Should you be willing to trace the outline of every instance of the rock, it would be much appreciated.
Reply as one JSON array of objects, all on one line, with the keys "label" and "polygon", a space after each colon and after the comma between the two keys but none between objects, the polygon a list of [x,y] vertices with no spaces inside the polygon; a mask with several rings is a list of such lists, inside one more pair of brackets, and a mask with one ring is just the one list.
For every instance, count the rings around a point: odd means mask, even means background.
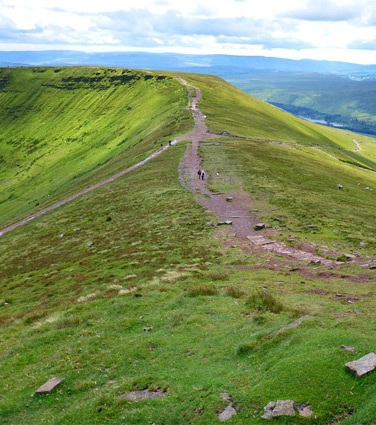
[{"label": "rock", "polygon": [[233,416],[236,415],[236,411],[230,404],[223,412],[218,415],[219,420],[223,422],[229,419]]},{"label": "rock", "polygon": [[265,223],[258,223],[254,226],[254,230],[258,231],[266,228],[266,227]]},{"label": "rock", "polygon": [[222,400],[231,402],[231,398],[229,394],[227,393],[220,393],[220,396]]},{"label": "rock", "polygon": [[35,393],[38,394],[49,394],[59,385],[67,379],[63,378],[59,378],[56,377],[52,378],[40,387]]},{"label": "rock", "polygon": [[59,237],[62,238],[64,237],[64,234],[60,234]]},{"label": "rock", "polygon": [[135,401],[135,402],[161,397],[166,395],[166,393],[161,391],[149,391],[147,388],[146,390],[134,391],[125,393],[120,396],[119,396],[115,398],[121,400],[123,399],[131,401]]},{"label": "rock", "polygon": [[269,402],[264,408],[264,415],[261,417],[265,419],[270,419],[277,416],[284,416],[282,415],[291,416],[295,416],[294,404],[294,400],[277,400],[277,402]]},{"label": "rock", "polygon": [[232,221],[228,220],[224,220],[226,221],[216,223],[219,225],[217,226],[224,225],[232,225]]},{"label": "rock", "polygon": [[341,184],[337,184],[338,189],[342,189],[343,187]]},{"label": "rock", "polygon": [[356,255],[350,254],[346,254],[346,253],[342,255],[348,260],[346,261],[350,261],[356,259]]},{"label": "rock", "polygon": [[93,246],[93,242],[89,242],[85,244],[88,246]]},{"label": "rock", "polygon": [[353,347],[342,345],[341,344],[341,349],[346,350],[344,351],[349,351],[354,352],[355,350],[355,348]]},{"label": "rock", "polygon": [[319,260],[311,260],[308,265],[309,266],[316,266],[321,265],[321,261]]},{"label": "rock", "polygon": [[269,336],[272,337],[282,332],[291,328],[299,326],[304,320],[314,318],[314,317],[309,315],[305,315],[298,319],[285,326],[278,330],[271,333]]},{"label": "rock", "polygon": [[346,363],[345,366],[349,368],[352,371],[356,373],[359,378],[372,371],[376,368],[376,354],[372,352],[368,354],[355,361]]},{"label": "rock", "polygon": [[227,202],[231,202],[235,199],[233,197],[229,196],[227,196],[226,199]]},{"label": "rock", "polygon": [[369,190],[369,187],[366,187],[365,190]]},{"label": "rock", "polygon": [[314,412],[308,407],[310,406],[302,405],[300,406],[296,406],[298,411],[299,415],[303,417],[310,417],[312,416]]},{"label": "rock", "polygon": [[81,231],[81,228],[74,228],[74,231],[79,232],[77,231]]},{"label": "rock", "polygon": [[153,328],[153,326],[149,326],[151,327],[145,327],[144,326],[143,331],[151,331]]}]

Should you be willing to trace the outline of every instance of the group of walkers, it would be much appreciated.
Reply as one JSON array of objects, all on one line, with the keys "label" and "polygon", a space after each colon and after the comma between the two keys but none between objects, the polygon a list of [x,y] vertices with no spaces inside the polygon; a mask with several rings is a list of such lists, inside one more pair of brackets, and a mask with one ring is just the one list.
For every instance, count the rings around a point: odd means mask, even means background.
[{"label": "group of walkers", "polygon": [[198,172],[198,177],[200,181],[200,179],[204,180],[205,172],[204,170],[199,169]]}]

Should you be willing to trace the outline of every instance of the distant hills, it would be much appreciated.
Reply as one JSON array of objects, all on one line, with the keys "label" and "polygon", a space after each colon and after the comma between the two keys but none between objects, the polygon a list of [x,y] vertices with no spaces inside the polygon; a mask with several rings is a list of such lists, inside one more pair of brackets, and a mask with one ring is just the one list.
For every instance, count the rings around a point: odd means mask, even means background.
[{"label": "distant hills", "polygon": [[248,74],[254,72],[315,72],[329,74],[337,74],[367,78],[376,78],[376,65],[362,65],[342,62],[307,60],[294,60],[271,57],[252,56],[216,55],[192,55],[173,53],[120,52],[88,53],[89,52],[48,50],[49,51],[18,51],[0,52],[0,66],[36,66],[91,65],[121,67],[137,69],[164,70],[187,72],[218,75],[225,78],[236,75]]}]

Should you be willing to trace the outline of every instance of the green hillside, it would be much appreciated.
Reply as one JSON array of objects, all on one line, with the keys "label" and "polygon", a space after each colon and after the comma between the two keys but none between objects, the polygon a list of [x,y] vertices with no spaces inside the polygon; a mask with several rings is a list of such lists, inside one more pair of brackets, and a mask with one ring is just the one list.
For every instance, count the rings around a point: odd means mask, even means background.
[{"label": "green hillside", "polygon": [[96,179],[104,178],[137,162],[152,152],[162,143],[166,144],[171,134],[185,133],[191,124],[191,118],[185,109],[186,103],[186,91],[174,78],[120,69],[102,68],[28,68],[0,70],[0,131],[1,135],[0,152],[1,165],[0,174],[1,187],[0,196],[0,223],[40,204],[61,198],[62,193],[73,193]]},{"label": "green hillside", "polygon": [[[198,195],[187,190],[179,183],[179,164],[190,142],[183,141],[123,176],[0,237],[0,424],[14,424],[218,424],[220,415],[231,403],[236,413],[226,424],[265,424],[264,408],[271,400],[294,400],[301,409],[308,405],[314,415],[273,418],[271,424],[372,425],[376,414],[374,371],[360,380],[343,365],[374,350],[375,270],[348,262],[314,266],[257,249],[235,235],[230,226],[215,226],[218,217],[195,201]],[[171,139],[189,132],[195,124],[187,108],[187,89],[174,77],[179,76],[202,91],[200,106],[210,131],[224,134],[201,143],[200,154],[209,177],[208,186],[220,195],[242,195],[247,208],[267,223],[274,238],[295,246],[313,244],[318,255],[350,253],[375,257],[376,148],[374,139],[305,122],[245,94],[217,77],[199,75],[98,68],[2,69],[1,114],[2,195],[0,228],[141,161]],[[127,392],[137,390],[159,391],[159,398],[135,402],[116,398]],[[53,376],[67,379],[50,395],[36,395],[35,390]],[[299,326],[271,335],[275,331],[308,314]],[[355,352],[342,349],[342,345],[354,347]],[[354,138],[361,147],[356,153]]]}]

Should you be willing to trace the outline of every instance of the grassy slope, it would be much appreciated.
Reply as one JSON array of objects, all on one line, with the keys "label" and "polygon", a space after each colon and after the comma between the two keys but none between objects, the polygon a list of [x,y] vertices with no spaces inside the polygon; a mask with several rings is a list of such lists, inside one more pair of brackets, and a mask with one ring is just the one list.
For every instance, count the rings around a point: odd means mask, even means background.
[{"label": "grassy slope", "polygon": [[[204,166],[212,176],[209,182],[214,191],[231,191],[243,189],[253,195],[254,207],[263,210],[263,219],[274,225],[273,217],[280,215],[288,228],[293,228],[295,232],[281,234],[281,239],[288,240],[291,235],[310,239],[334,246],[340,244],[339,249],[350,249],[365,250],[358,243],[365,243],[368,248],[365,252],[372,254],[376,246],[376,241],[373,229],[376,221],[376,214],[373,207],[376,194],[376,173],[363,170],[351,164],[359,164],[375,171],[376,140],[351,133],[307,123],[250,97],[215,77],[194,76],[191,81],[201,87],[204,92],[201,107],[207,117],[207,123],[210,129],[217,132],[228,132],[250,140],[229,139],[217,146],[203,145],[201,150],[204,160]],[[355,149],[354,136],[361,143],[362,151],[354,153],[346,149]],[[302,227],[312,224],[320,227],[322,231],[303,230]],[[318,145],[321,150],[337,157],[338,161],[311,147]],[[278,134],[266,131],[270,126],[279,129]],[[345,187],[341,192],[337,187],[338,183]],[[366,187],[373,188],[370,192]]]},{"label": "grassy slope", "polygon": [[0,156],[2,165],[0,173],[1,190],[0,201],[0,222],[11,218],[36,205],[62,198],[63,194],[75,192],[139,161],[156,150],[160,143],[166,143],[171,135],[185,133],[192,123],[191,118],[184,108],[186,104],[186,91],[175,79],[119,69],[93,68],[40,68],[0,69],[0,79],[2,86],[0,93]]},{"label": "grassy slope", "polygon": [[[0,249],[0,319],[2,323],[0,341],[2,378],[0,382],[0,417],[3,424],[62,424],[125,423],[129,424],[162,423],[218,424],[217,414],[228,405],[220,397],[220,392],[229,392],[236,404],[238,415],[226,423],[262,424],[263,407],[271,400],[292,398],[299,403],[310,403],[316,417],[311,419],[290,418],[288,423],[323,424],[371,424],[376,413],[372,374],[359,381],[344,369],[344,364],[373,350],[374,315],[373,283],[353,283],[348,276],[365,272],[349,266],[330,279],[319,279],[312,270],[312,276],[302,276],[290,262],[270,271],[267,254],[256,257],[213,241],[214,229],[205,223],[213,218],[194,202],[193,195],[184,190],[178,182],[177,167],[186,146],[181,143],[133,172],[2,237]],[[308,148],[290,148],[242,140],[227,140],[218,147],[219,153],[204,145],[202,150],[206,167],[212,154],[220,159],[220,173],[236,179],[259,196],[262,185],[272,191],[273,183],[294,186],[298,183],[277,164],[281,161],[290,166],[294,160],[307,174],[307,180],[321,179],[313,165],[326,169],[332,160]],[[252,128],[247,127],[247,117],[253,114],[252,102],[245,97],[229,99],[229,87],[219,84],[216,94],[210,87],[218,80],[187,75],[203,90],[203,105],[212,129],[234,132],[252,138]],[[162,388],[168,391],[166,397],[136,404],[115,398],[126,390]],[[283,307],[279,313],[268,312],[266,302],[258,312],[248,296],[265,287]],[[34,390],[52,376],[64,376],[68,381],[50,396],[34,396]],[[267,337],[270,333],[307,312],[316,318],[274,338]],[[365,179],[369,174],[346,164],[324,178],[351,173],[355,170]],[[359,299],[355,306],[363,313],[353,314],[354,305],[342,302],[334,295],[338,292]],[[250,183],[255,161],[264,181]],[[341,344],[356,346],[356,353],[341,351]],[[226,102],[226,111],[218,103],[220,90]],[[307,292],[313,289],[326,290],[326,296]],[[272,422],[285,424],[286,417]],[[154,326],[150,332],[142,331],[146,326]],[[332,202],[348,202],[345,197]],[[260,113],[259,121],[268,122]]]}]

